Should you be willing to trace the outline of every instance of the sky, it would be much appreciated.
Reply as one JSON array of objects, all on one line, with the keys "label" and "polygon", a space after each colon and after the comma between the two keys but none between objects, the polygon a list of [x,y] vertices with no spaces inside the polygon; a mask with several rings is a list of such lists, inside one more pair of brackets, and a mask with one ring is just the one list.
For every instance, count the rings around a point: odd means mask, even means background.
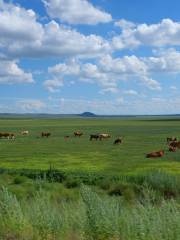
[{"label": "sky", "polygon": [[0,113],[42,113],[65,114],[80,113],[88,111],[98,114],[179,114],[180,110],[180,17],[179,13],[180,5],[180,0],[154,0],[148,1],[134,0],[25,0],[0,0]]}]

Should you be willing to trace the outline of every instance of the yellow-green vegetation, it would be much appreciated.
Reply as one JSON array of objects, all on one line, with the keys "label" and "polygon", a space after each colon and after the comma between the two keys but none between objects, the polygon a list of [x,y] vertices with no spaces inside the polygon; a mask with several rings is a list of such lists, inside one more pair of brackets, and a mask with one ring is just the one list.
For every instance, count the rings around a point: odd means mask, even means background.
[{"label": "yellow-green vegetation", "polygon": [[[123,174],[136,174],[153,169],[162,169],[172,173],[180,173],[180,151],[175,153],[169,153],[167,150],[166,137],[171,136],[176,136],[180,138],[180,120],[176,119],[156,118],[135,119],[137,118],[128,119],[118,118],[76,118],[66,119],[63,118],[59,119],[0,119],[0,132],[12,132],[16,134],[16,140],[0,139],[0,168],[21,169],[48,169],[51,164],[56,169],[67,171],[98,172],[109,173],[114,175]],[[89,135],[96,133],[109,133],[113,136],[109,140],[97,141],[89,141]],[[157,159],[146,159],[145,154],[152,151],[160,150],[161,148],[166,150],[165,157]],[[118,136],[123,137],[123,144],[118,146],[113,146],[113,140]],[[46,139],[40,137],[41,131],[50,132],[53,135]],[[77,130],[83,131],[84,135],[79,138],[75,138],[72,133]],[[21,136],[21,130],[27,130],[30,132],[29,136]],[[64,140],[64,135],[70,135],[70,139]]]}]

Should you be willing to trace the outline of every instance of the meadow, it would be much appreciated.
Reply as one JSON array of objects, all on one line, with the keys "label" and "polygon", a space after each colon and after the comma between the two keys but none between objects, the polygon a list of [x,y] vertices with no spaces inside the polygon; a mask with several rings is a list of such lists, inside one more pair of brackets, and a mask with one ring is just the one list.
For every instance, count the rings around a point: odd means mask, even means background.
[{"label": "meadow", "polygon": [[[0,132],[12,132],[16,134],[16,139],[12,141],[4,139],[0,139],[0,168],[17,169],[48,169],[50,165],[54,168],[68,172],[74,172],[78,171],[87,172],[106,173],[115,175],[122,174],[138,174],[142,172],[158,168],[173,173],[180,173],[180,167],[179,163],[180,157],[180,152],[173,153],[169,153],[166,142],[167,136],[176,136],[180,138],[180,120],[176,119],[147,119],[93,118],[77,118],[67,119],[62,118],[58,119],[0,119]],[[96,133],[105,133],[103,132],[112,134],[112,139],[100,141],[89,141],[89,135]],[[146,159],[145,155],[149,152],[159,150],[164,148],[166,152],[164,158],[154,159]],[[118,136],[123,137],[123,144],[118,146],[113,146],[113,140]],[[47,139],[39,137],[42,131],[51,132],[52,136]],[[82,131],[84,135],[78,139],[73,136],[73,132],[78,130]],[[30,131],[30,136],[21,136],[20,132],[25,129]],[[64,135],[71,135],[70,139],[64,140]]]},{"label": "meadow", "polygon": [[[0,239],[5,240],[176,240],[180,238],[180,151],[173,153],[168,151],[166,138],[170,136],[180,137],[180,118],[162,118],[147,118],[74,118],[44,119],[0,119],[0,132],[11,132],[16,134],[16,139],[0,139]],[[99,141],[89,141],[89,135],[103,132],[111,134],[111,139]],[[145,157],[146,153],[164,148],[165,154],[163,158],[149,159]],[[81,130],[85,134],[79,138],[73,137],[73,131]],[[121,145],[114,146],[113,141],[118,137],[124,137]],[[52,136],[48,138],[41,138],[41,131],[51,132]],[[29,136],[24,136],[20,134],[23,129],[30,132]],[[65,135],[70,135],[70,139],[64,140]]]}]

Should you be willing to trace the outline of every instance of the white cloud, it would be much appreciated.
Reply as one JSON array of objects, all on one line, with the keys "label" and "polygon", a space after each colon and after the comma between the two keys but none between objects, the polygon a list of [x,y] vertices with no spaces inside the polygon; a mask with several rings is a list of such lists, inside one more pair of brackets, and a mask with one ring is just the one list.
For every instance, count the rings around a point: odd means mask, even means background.
[{"label": "white cloud", "polygon": [[43,85],[44,85],[44,86],[48,91],[54,93],[52,92],[57,92],[59,88],[63,86],[64,85],[63,83],[63,79],[54,77],[53,79],[46,80]]},{"label": "white cloud", "polygon": [[1,60],[0,58],[0,84],[7,84],[24,83],[33,83],[34,81],[31,73],[27,73],[18,66],[16,61],[5,60]]},{"label": "white cloud", "polygon": [[24,41],[35,41],[37,40],[37,36],[41,37],[43,33],[43,29],[40,23],[37,22],[36,15],[34,11],[32,10],[27,10],[21,7],[10,4],[4,3],[4,1],[0,0],[0,34],[1,38],[0,42],[3,44],[8,44],[10,39],[15,41],[17,40],[22,43]]},{"label": "white cloud", "polygon": [[126,90],[123,92],[125,95],[134,96],[138,95],[137,91],[130,89],[131,90]]},{"label": "white cloud", "polygon": [[4,53],[12,57],[50,57],[48,56],[55,57],[80,56],[83,57],[94,57],[103,54],[107,52],[111,51],[111,47],[108,41],[99,36],[94,34],[88,35],[81,34],[77,30],[61,25],[54,21],[50,21],[50,22],[44,25],[38,21],[38,19],[34,11],[25,9],[21,7],[12,4],[8,4],[1,0],[0,9],[0,47]]},{"label": "white cloud", "polygon": [[136,26],[136,24],[132,22],[128,21],[124,19],[122,19],[114,23],[114,25],[123,29],[135,28]]},{"label": "white cloud", "polygon": [[[131,56],[125,56],[121,58],[113,58],[109,55],[105,55],[99,59],[96,63],[83,63],[79,61],[74,60],[74,59],[69,62],[65,63],[61,63],[54,66],[48,69],[49,72],[52,76],[48,83],[50,86],[51,82],[54,88],[54,89],[62,86],[63,85],[54,84],[54,82],[57,83],[56,79],[62,79],[67,77],[65,76],[70,76],[74,77],[80,81],[97,84],[102,88],[100,91],[101,94],[104,94],[108,92],[115,93],[117,92],[118,84],[120,81],[129,80],[136,80],[142,85],[152,90],[162,90],[159,82],[151,78],[148,64],[146,63],[147,59],[139,58],[133,55]],[[51,91],[53,89],[48,89]]]},{"label": "white cloud", "polygon": [[61,74],[62,76],[65,75],[78,75],[80,71],[80,66],[78,62],[77,63],[76,59],[72,58],[73,59],[69,59],[69,60],[66,64],[64,63],[60,63],[52,67],[50,67],[48,68],[48,72],[54,75],[58,75]]},{"label": "white cloud", "polygon": [[42,100],[30,99],[23,99],[25,100],[20,100],[16,102],[16,106],[19,112],[38,112],[44,109],[46,105]]},{"label": "white cloud", "polygon": [[160,91],[162,89],[160,83],[157,81],[153,79],[146,76],[144,76],[140,79],[142,80],[142,84],[146,86],[147,87],[152,90],[156,90]]},{"label": "white cloud", "polygon": [[118,80],[127,79],[137,78],[141,84],[142,83],[145,86],[152,90],[161,90],[160,83],[150,77],[149,76],[150,72],[148,67],[144,60],[133,55],[131,56],[125,56],[121,58],[117,58],[113,59],[110,55],[107,55],[100,59],[100,66],[103,70],[104,71],[108,73],[110,72],[111,74],[115,75],[116,81]]},{"label": "white cloud", "polygon": [[118,74],[131,75],[131,74],[135,75],[140,73],[144,75],[148,74],[147,73],[147,69],[146,64],[137,57],[133,55],[131,56],[125,56],[121,58],[114,58],[114,59],[109,55],[104,55],[100,60],[100,65],[102,69],[106,72],[111,71]]},{"label": "white cloud", "polygon": [[86,0],[43,0],[44,3],[46,7],[48,14],[53,18],[59,18],[61,21],[66,22],[72,24],[85,24],[94,25],[100,23],[106,23],[112,21],[112,18],[110,14],[95,7],[88,1]]},{"label": "white cloud", "polygon": [[122,29],[122,33],[119,35],[114,37],[112,42],[115,49],[119,49],[128,48],[132,49],[137,47],[141,45],[154,46],[158,47],[167,46],[179,46],[180,44],[180,22],[174,22],[173,20],[169,19],[163,19],[160,23],[152,24],[148,25],[144,23],[145,24],[136,24],[125,20],[121,20],[114,25],[121,27],[120,28]]},{"label": "white cloud", "polygon": [[110,88],[105,88],[99,91],[99,93],[103,95],[109,93],[117,93],[118,91],[118,89],[114,87],[108,87]]},{"label": "white cloud", "polygon": [[156,56],[154,57],[146,57],[142,58],[145,63],[147,66],[150,72],[155,72],[153,73],[162,72],[171,74],[175,74],[180,73],[180,52],[172,48],[164,50],[156,51],[154,51],[154,52]]},{"label": "white cloud", "polygon": [[59,24],[54,21],[52,21],[44,26],[44,31],[43,35],[39,40],[37,34],[37,41],[28,42],[24,41],[23,44],[19,43],[18,41],[11,45],[12,46],[7,47],[7,51],[10,55],[18,57],[26,56],[29,57],[45,57],[49,56],[56,57],[62,57],[73,56],[86,57],[90,58],[92,57],[96,57],[110,51],[111,49],[109,43],[101,37],[96,35],[90,35],[86,36],[80,33],[75,30],[71,29]]},{"label": "white cloud", "polygon": [[116,87],[116,84],[113,78],[111,79],[110,80],[109,76],[104,72],[100,70],[98,65],[90,63],[85,63],[87,64],[82,64],[81,67],[80,80],[83,81],[88,81],[88,80],[93,83],[97,83],[101,86],[105,88],[112,88]]},{"label": "white cloud", "polygon": [[116,88],[116,84],[115,80],[99,69],[99,68],[96,64],[88,63],[84,63],[74,60],[76,59],[72,59],[65,63],[60,63],[52,67],[48,68],[48,72],[52,76],[51,80],[45,81],[45,86],[49,91],[53,92],[59,90],[57,89],[61,87],[64,85],[60,83],[62,83],[64,78],[68,76],[72,76],[80,81],[90,83],[95,83],[102,87],[103,89],[101,93],[109,92],[113,92],[117,91]]}]

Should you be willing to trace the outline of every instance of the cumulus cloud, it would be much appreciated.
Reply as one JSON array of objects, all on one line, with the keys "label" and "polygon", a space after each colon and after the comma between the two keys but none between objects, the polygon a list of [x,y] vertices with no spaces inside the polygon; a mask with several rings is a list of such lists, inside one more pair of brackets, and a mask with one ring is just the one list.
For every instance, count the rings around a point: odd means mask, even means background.
[{"label": "cumulus cloud", "polygon": [[58,89],[64,85],[63,83],[63,79],[54,77],[53,79],[46,80],[43,85],[44,85],[44,86],[48,91],[54,93],[52,92],[56,92],[60,90]]},{"label": "cumulus cloud", "polygon": [[142,58],[145,63],[150,71],[155,73],[158,72],[162,72],[171,74],[175,74],[180,73],[180,52],[174,49],[175,48],[171,48],[169,49],[154,51],[154,52],[156,56],[150,57],[146,57]]},{"label": "cumulus cloud", "polygon": [[[51,83],[54,89],[55,90],[63,85],[58,85],[57,81],[57,79],[65,79],[67,75],[74,77],[81,81],[97,84],[102,88],[100,93],[104,94],[109,92],[113,93],[117,93],[118,84],[120,81],[136,79],[139,81],[139,84],[143,85],[152,90],[162,90],[159,82],[155,80],[150,77],[150,69],[145,60],[137,57],[133,55],[131,56],[126,56],[119,58],[113,58],[109,55],[105,55],[99,59],[96,63],[84,63],[75,60],[71,61],[71,64],[67,63],[60,63],[48,69],[49,72],[52,76],[52,80],[48,81],[49,86]],[[54,82],[57,83],[55,86]],[[49,90],[52,91],[52,89]]]},{"label": "cumulus cloud", "polygon": [[31,73],[23,72],[25,71],[18,66],[16,61],[8,60],[6,60],[0,59],[0,84],[7,84],[24,83],[33,83],[34,81]]},{"label": "cumulus cloud", "polygon": [[82,81],[99,85],[102,89],[98,93],[104,94],[110,92],[115,94],[118,90],[118,84],[122,81],[132,81],[136,84],[143,86],[151,90],[162,90],[161,84],[158,80],[153,78],[152,76],[157,76],[160,74],[168,74],[170,77],[175,75],[180,74],[180,52],[172,48],[168,49],[160,50],[153,51],[153,56],[147,57],[138,57],[134,55],[113,58],[112,56],[108,54],[104,55],[98,59],[95,63],[89,62],[84,63],[81,61],[73,58],[66,62],[58,64],[49,68],[48,70],[51,75],[50,85],[51,80],[55,90],[63,85],[58,82],[57,85],[53,84],[53,81],[57,82],[57,78],[61,82],[68,76],[73,77],[73,84],[75,80]]},{"label": "cumulus cloud", "polygon": [[100,23],[105,23],[109,22],[113,19],[112,18],[110,14],[103,11],[92,5],[89,1],[85,0],[43,0],[44,3],[48,13],[49,14],[51,18],[59,18],[61,21],[66,22],[72,24],[83,24],[94,25]]},{"label": "cumulus cloud", "polygon": [[[101,93],[110,92],[115,92],[116,90],[116,83],[114,78],[110,78],[107,74],[99,69],[98,65],[90,63],[83,63],[78,61],[74,59],[72,59],[65,63],[60,63],[52,67],[49,67],[48,70],[49,74],[52,76],[51,80],[45,81],[45,87],[52,92],[57,90],[59,87],[63,86],[63,79],[69,76],[76,78],[80,81],[88,83],[95,83],[102,87],[103,89]],[[48,87],[51,86],[51,88]]]},{"label": "cumulus cloud", "polygon": [[56,65],[52,67],[50,67],[48,68],[48,72],[54,75],[59,75],[60,72],[62,76],[63,75],[78,75],[80,72],[80,67],[79,63],[76,59],[72,58],[70,59],[65,63],[61,63]]},{"label": "cumulus cloud", "polygon": [[112,42],[115,49],[131,48],[132,49],[142,45],[161,47],[164,46],[179,46],[180,44],[180,22],[176,22],[170,19],[163,19],[160,23],[152,24],[138,24],[124,20],[121,20],[115,23],[115,25],[120,27],[122,31],[121,34],[118,35],[113,38]]},{"label": "cumulus cloud", "polygon": [[8,43],[10,39],[15,41],[17,40],[21,42],[30,40],[32,41],[36,41],[37,39],[37,35],[41,37],[43,33],[43,29],[40,23],[37,22],[36,15],[34,11],[32,10],[27,10],[21,7],[10,4],[5,3],[3,0],[0,0],[0,30],[1,42],[5,44],[8,40]]},{"label": "cumulus cloud", "polygon": [[110,73],[116,76],[116,80],[137,78],[139,81],[141,83],[147,87],[152,90],[161,90],[161,87],[159,82],[149,77],[150,73],[149,69],[147,65],[144,60],[133,55],[131,56],[125,56],[121,58],[117,58],[113,59],[110,55],[107,55],[100,59],[100,66],[105,72]]},{"label": "cumulus cloud", "polygon": [[[86,35],[71,27],[66,26],[58,21],[45,19],[46,24],[42,23],[35,12],[32,10],[28,10],[20,6],[0,0],[0,83],[30,83],[34,82],[32,74],[27,72],[21,68],[19,62],[14,59],[35,58],[40,58],[44,59],[52,57],[59,59],[60,63],[48,68],[48,72],[43,86],[52,93],[57,91],[68,82],[68,85],[73,84],[77,81],[81,81],[97,85],[100,89],[97,91],[101,94],[113,93],[117,97],[118,93],[130,96],[137,96],[142,89],[158,90],[162,90],[163,81],[159,82],[156,78],[159,73],[172,74],[180,74],[180,52],[171,47],[180,45],[180,23],[167,19],[163,19],[160,23],[154,24],[139,24],[131,22],[125,20],[121,20],[115,23],[116,29],[120,28],[120,33],[110,40],[94,34]],[[87,0],[44,0],[46,7],[50,16],[54,18],[60,18],[61,22],[95,24],[102,22],[111,21],[111,16],[107,13],[95,7]],[[166,101],[159,99],[152,99],[141,104],[140,102],[133,102],[129,105],[121,97],[112,102],[95,100],[87,101],[69,100],[65,99],[61,101],[61,105],[62,109],[70,105],[77,104],[77,109],[87,110],[85,106],[89,106],[89,110],[110,109],[115,112],[115,109],[121,107],[123,112],[135,111],[137,105],[140,112],[144,112],[146,103],[147,109],[152,110],[153,103],[158,102],[157,106],[166,108]],[[143,45],[156,47],[151,56],[142,57],[134,55],[117,57],[118,53],[112,54],[118,49],[133,49]],[[21,107],[22,111],[40,111],[47,108],[42,100],[24,100],[18,102],[17,106]],[[127,83],[125,82],[131,82],[127,84],[130,89],[123,91],[122,87]],[[171,86],[170,88],[175,96],[175,87]],[[180,100],[176,99],[174,105],[179,109],[177,106]],[[139,86],[138,93],[130,87],[137,89],[136,83]],[[77,7],[79,11],[71,11]],[[167,47],[160,50],[159,47]],[[44,71],[41,78],[45,75]],[[167,46],[171,46],[168,50]]]},{"label": "cumulus cloud", "polygon": [[96,57],[103,54],[105,52],[110,52],[111,48],[109,43],[101,37],[96,35],[90,35],[86,36],[73,29],[67,27],[59,24],[54,21],[52,21],[44,26],[44,33],[41,39],[37,40],[37,42],[25,42],[22,44],[17,43],[9,47],[8,50],[9,54],[15,56],[19,56],[43,57],[51,56],[54,57],[60,57],[75,56],[91,58],[92,57]]},{"label": "cumulus cloud", "polygon": [[51,21],[44,25],[39,22],[36,13],[32,10],[27,10],[19,6],[14,5],[5,3],[1,0],[0,9],[0,49],[8,55],[12,57],[50,57],[48,56],[55,57],[80,56],[93,57],[103,54],[105,52],[111,51],[111,47],[108,41],[99,36],[95,35],[96,34],[86,35],[82,34],[76,30],[66,26],[58,24],[55,20]]}]

